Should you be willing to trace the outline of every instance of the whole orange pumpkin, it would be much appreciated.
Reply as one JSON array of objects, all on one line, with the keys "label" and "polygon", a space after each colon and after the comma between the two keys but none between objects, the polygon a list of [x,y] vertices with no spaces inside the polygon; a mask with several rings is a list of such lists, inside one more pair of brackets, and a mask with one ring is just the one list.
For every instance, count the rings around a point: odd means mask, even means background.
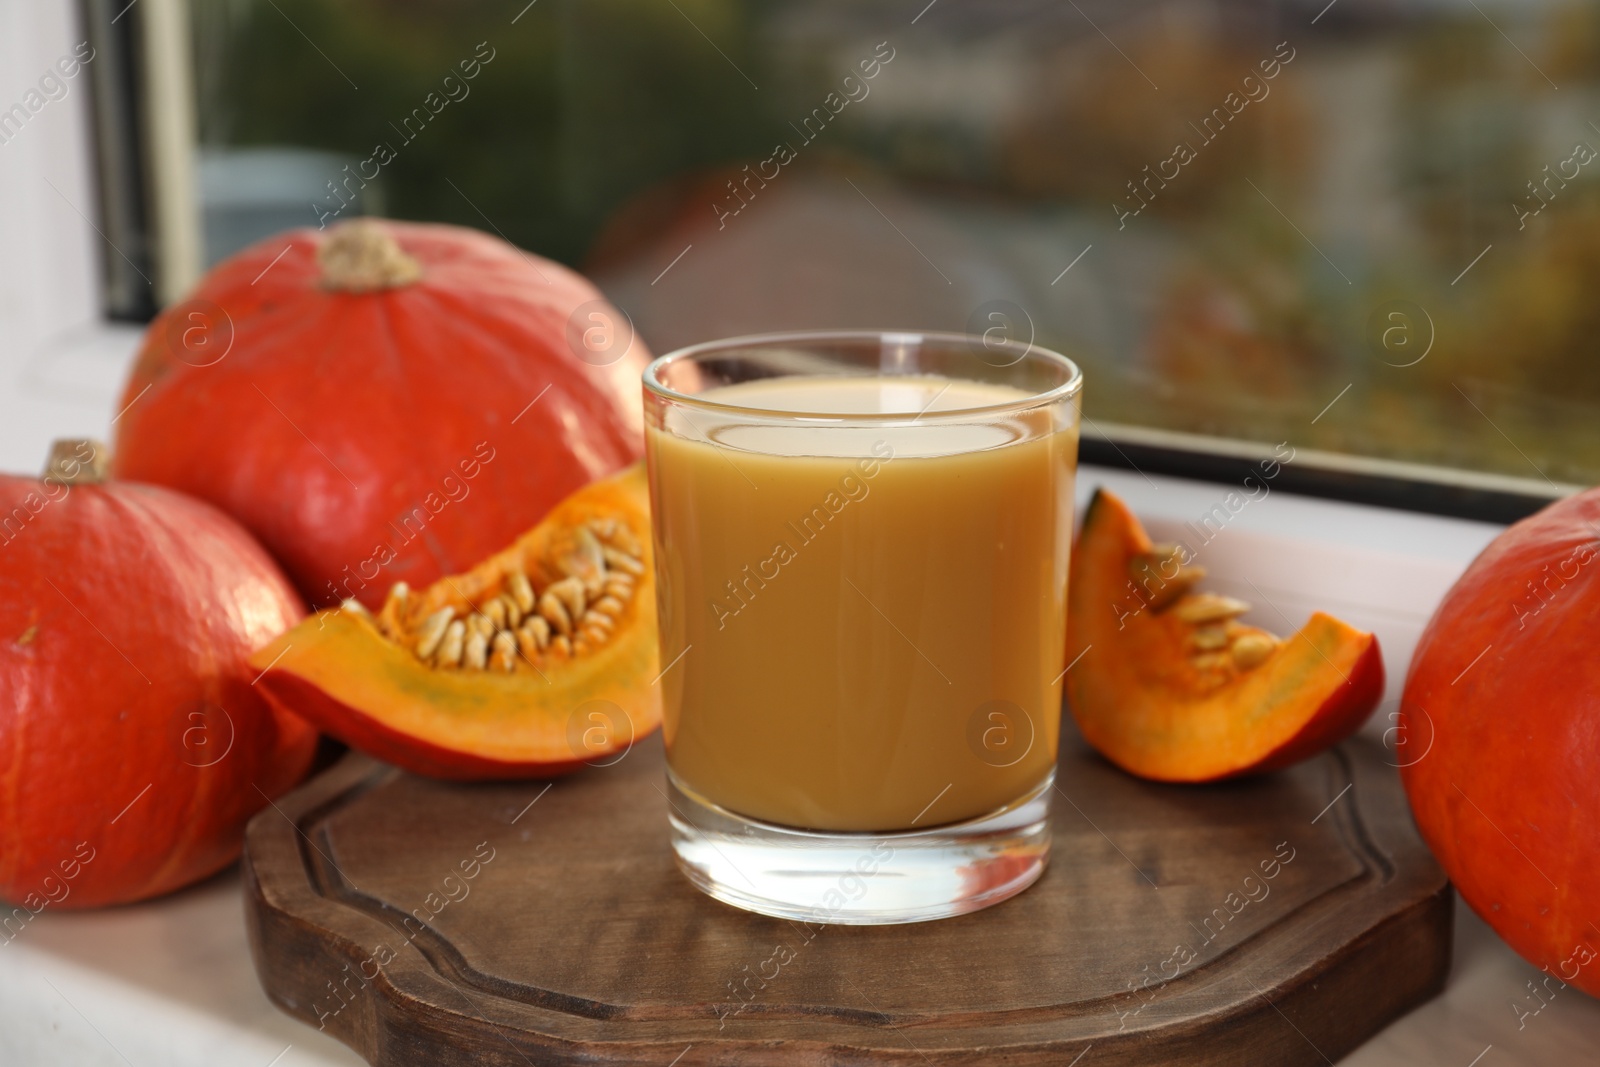
[{"label": "whole orange pumpkin", "polygon": [[22,935],[31,918],[47,908],[75,908],[136,900],[170,891],[215,872],[238,857],[245,821],[304,777],[314,754],[316,734],[303,720],[268,707],[245,663],[250,651],[302,617],[303,607],[281,571],[238,524],[207,504],[152,486],[97,482],[101,465],[90,442],[59,446],[45,480],[0,475],[0,900],[0,943]]},{"label": "whole orange pumpkin", "polygon": [[115,445],[117,476],[168,485],[214,503],[244,523],[283,564],[308,599],[320,604],[355,597],[375,607],[394,580],[417,586],[469,568],[532,526],[569,493],[636,460],[641,453],[640,372],[650,355],[625,318],[576,273],[479,232],[450,226],[359,220],[323,231],[304,229],[266,240],[217,266],[188,300],[169,309],[151,325],[125,392]]},{"label": "whole orange pumpkin", "polygon": [[1465,901],[1523,957],[1562,981],[1600,996],[1600,667],[1594,644],[1600,631],[1600,490],[1592,490],[1554,504],[1507,529],[1474,561],[1447,594],[1418,645],[1403,695],[1396,752],[1414,816],[1423,834]]}]

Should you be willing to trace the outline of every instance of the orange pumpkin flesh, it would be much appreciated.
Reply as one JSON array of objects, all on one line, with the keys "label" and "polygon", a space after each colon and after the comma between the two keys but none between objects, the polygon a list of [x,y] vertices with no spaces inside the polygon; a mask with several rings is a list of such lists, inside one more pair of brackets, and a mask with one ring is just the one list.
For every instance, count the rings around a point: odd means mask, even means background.
[{"label": "orange pumpkin flesh", "polygon": [[99,481],[97,449],[91,442],[61,442],[45,480],[0,475],[0,899],[6,900],[1,945],[42,910],[122,903],[160,895],[208,876],[238,858],[246,821],[304,778],[318,739],[307,722],[268,707],[244,662],[252,649],[302,616],[305,610],[282,572],[238,524],[209,505],[154,486]]},{"label": "orange pumpkin flesh", "polygon": [[1087,509],[1073,558],[1070,580],[1068,658],[1081,657],[1068,673],[1066,689],[1073,714],[1085,739],[1112,762],[1141,777],[1167,781],[1201,782],[1285,767],[1332,745],[1355,732],[1377,706],[1385,677],[1376,638],[1319,612],[1285,642],[1229,618],[1198,625],[1187,619],[1242,610],[1248,606],[1189,590],[1193,580],[1204,573],[1173,565],[1152,575],[1151,561],[1165,559],[1124,503],[1099,489]]},{"label": "orange pumpkin flesh", "polygon": [[[345,742],[415,773],[457,780],[555,775],[623,750],[659,725],[658,655],[647,493],[642,465],[572,494],[531,532],[465,574],[449,576],[416,594],[399,585],[376,616],[352,602],[308,619],[252,656],[268,699],[309,719]],[[519,604],[517,574],[529,579]],[[571,607],[573,595],[582,597],[583,609]],[[473,649],[473,631],[484,634]],[[429,623],[448,617],[448,627]]]},{"label": "orange pumpkin flesh", "polygon": [[214,503],[243,523],[284,566],[311,604],[331,606],[352,595],[375,607],[390,583],[402,579],[417,587],[466,569],[526,531],[567,495],[638,460],[643,451],[639,375],[650,356],[623,316],[581,275],[482,233],[458,227],[364,219],[319,230],[300,229],[265,240],[214,267],[189,298],[152,322],[121,400],[114,461],[117,477],[166,485]]}]

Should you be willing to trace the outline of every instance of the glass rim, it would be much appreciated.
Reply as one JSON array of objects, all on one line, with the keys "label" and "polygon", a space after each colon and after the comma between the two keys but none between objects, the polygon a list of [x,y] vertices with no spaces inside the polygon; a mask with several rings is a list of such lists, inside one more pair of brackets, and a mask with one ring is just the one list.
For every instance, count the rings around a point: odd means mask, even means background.
[{"label": "glass rim", "polygon": [[[999,346],[971,334],[951,331],[879,330],[816,330],[775,332],[737,336],[681,347],[651,360],[641,376],[646,390],[664,399],[702,409],[767,420],[849,423],[888,423],[903,420],[948,420],[1022,412],[1059,403],[1076,395],[1082,389],[1083,373],[1075,361],[1044,346],[1005,339]],[[677,390],[663,383],[658,371],[674,363],[688,361],[723,350],[784,345],[798,346],[832,342],[898,343],[909,345],[943,345],[951,348],[970,349],[977,346],[990,350],[1020,350],[1011,367],[1036,354],[1044,361],[1066,369],[1068,380],[1047,390],[1002,403],[951,408],[930,413],[894,412],[856,413],[795,411],[732,404]]]}]

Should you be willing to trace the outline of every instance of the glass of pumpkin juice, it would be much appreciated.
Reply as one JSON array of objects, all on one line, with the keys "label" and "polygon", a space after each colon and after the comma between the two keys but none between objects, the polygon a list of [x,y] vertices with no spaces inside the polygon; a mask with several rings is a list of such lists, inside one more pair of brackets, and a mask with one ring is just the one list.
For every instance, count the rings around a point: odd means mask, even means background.
[{"label": "glass of pumpkin juice", "polygon": [[691,347],[659,358],[645,371],[646,439],[656,557],[670,824],[678,866],[705,893],[747,910],[810,922],[867,924],[918,921],[969,912],[1019,893],[1041,875],[1049,852],[1049,797],[1056,764],[1081,374],[1067,358],[1035,346],[957,334],[833,332],[747,337]]}]

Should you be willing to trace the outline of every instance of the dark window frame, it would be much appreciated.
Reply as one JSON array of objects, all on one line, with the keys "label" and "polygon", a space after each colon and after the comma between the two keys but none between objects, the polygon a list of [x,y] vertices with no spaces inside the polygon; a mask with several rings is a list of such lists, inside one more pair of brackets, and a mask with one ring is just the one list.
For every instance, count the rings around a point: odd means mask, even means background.
[{"label": "dark window frame", "polygon": [[109,320],[140,323],[149,321],[160,311],[151,279],[156,277],[154,192],[147,148],[148,126],[144,105],[145,61],[143,14],[137,4],[128,5],[125,0],[79,0],[80,19],[96,59],[90,66],[92,151],[97,204],[104,314]]},{"label": "dark window frame", "polygon": [[[1513,523],[1585,487],[1533,479],[1409,463],[1366,456],[1299,449],[1291,462],[1279,464],[1272,488],[1305,496],[1497,524]],[[1080,443],[1080,463],[1249,488],[1262,477],[1263,463],[1281,459],[1269,444],[1131,426],[1099,424],[1086,428]]]}]

